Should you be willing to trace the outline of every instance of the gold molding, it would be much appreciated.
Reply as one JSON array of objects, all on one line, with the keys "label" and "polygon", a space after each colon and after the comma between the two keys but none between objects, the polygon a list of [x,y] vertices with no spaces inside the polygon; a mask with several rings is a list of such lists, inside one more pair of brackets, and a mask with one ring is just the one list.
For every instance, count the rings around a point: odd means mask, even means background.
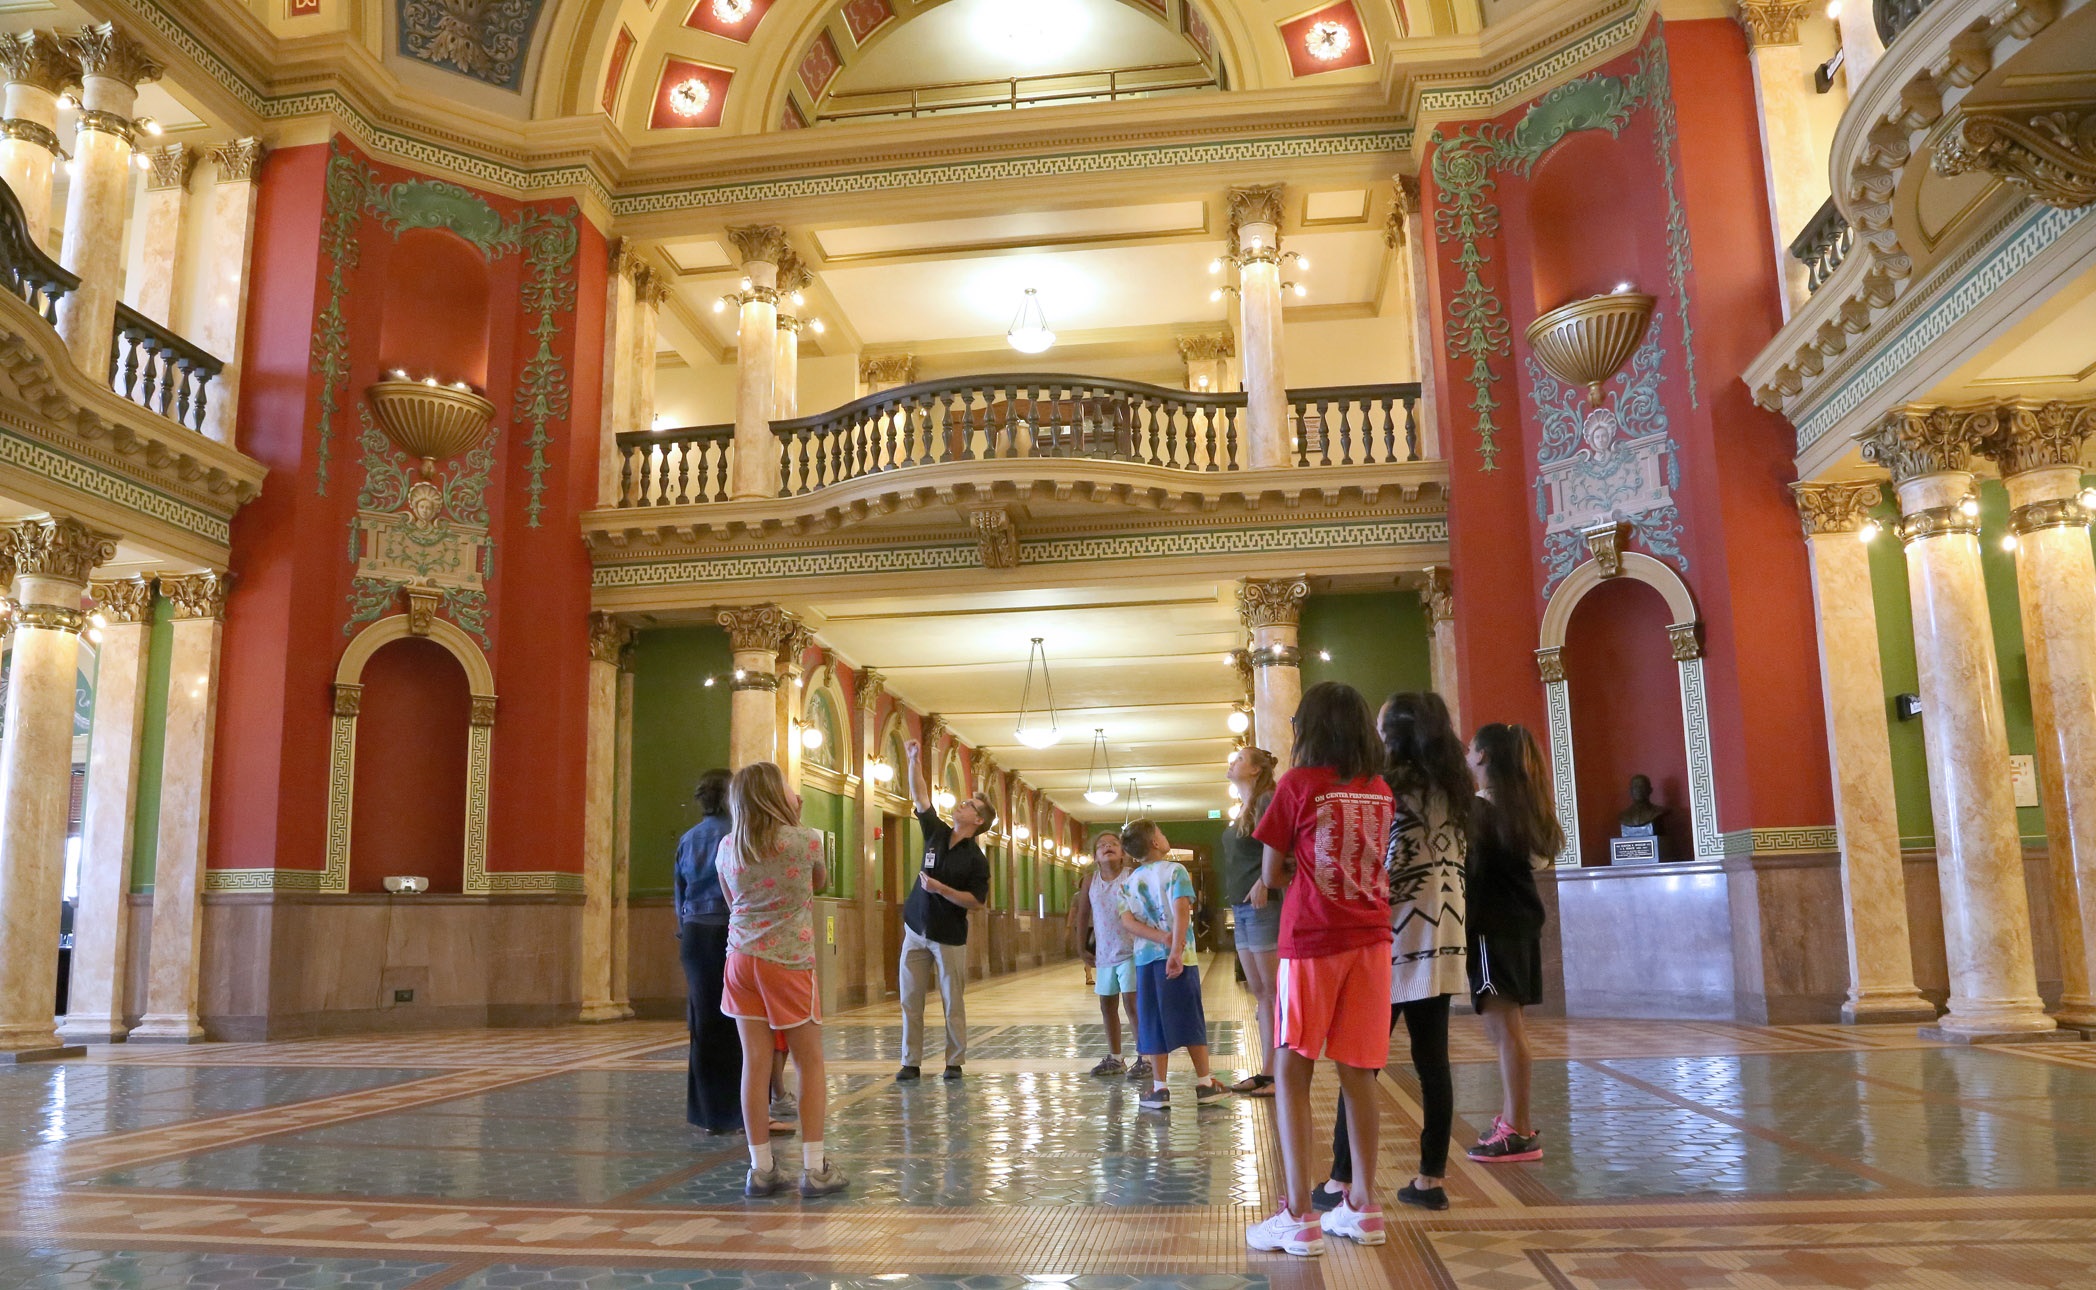
[{"label": "gold molding", "polygon": [[1797,505],[1804,534],[1808,538],[1825,534],[1848,534],[1858,532],[1870,518],[1870,510],[1883,500],[1883,486],[1875,481],[1801,481],[1790,484],[1790,488]]},{"label": "gold molding", "polygon": [[2036,200],[2062,210],[2075,210],[2096,203],[2096,107],[2081,104],[2050,110],[1975,109],[1962,114],[1938,139],[1931,163],[1937,175],[1952,177],[1980,170],[1993,174]]}]

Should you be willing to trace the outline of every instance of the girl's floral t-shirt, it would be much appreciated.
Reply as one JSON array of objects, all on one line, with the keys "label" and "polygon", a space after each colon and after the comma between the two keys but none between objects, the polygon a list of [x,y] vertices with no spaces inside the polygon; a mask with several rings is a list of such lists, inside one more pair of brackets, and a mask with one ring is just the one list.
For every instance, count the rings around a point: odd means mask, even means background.
[{"label": "girl's floral t-shirt", "polygon": [[795,969],[813,969],[816,964],[813,913],[816,871],[825,857],[822,833],[806,827],[789,826],[778,829],[774,854],[752,865],[742,863],[733,833],[721,841],[716,857],[716,869],[730,905],[728,951]]}]

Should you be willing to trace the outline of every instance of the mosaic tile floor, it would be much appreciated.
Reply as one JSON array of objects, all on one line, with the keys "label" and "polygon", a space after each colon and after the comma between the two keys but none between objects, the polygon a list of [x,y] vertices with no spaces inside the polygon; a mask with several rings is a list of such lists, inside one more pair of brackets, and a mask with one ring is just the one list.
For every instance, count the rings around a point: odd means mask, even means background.
[{"label": "mosaic tile floor", "polygon": [[[1271,1207],[1280,1176],[1271,1103],[1244,1099],[1144,1113],[1130,1084],[1085,1075],[1104,1044],[1095,1005],[1068,968],[975,987],[969,1078],[898,1087],[890,1080],[900,1029],[889,1007],[844,1014],[828,1026],[833,1111],[826,1146],[855,1178],[849,1193],[819,1201],[743,1199],[741,1140],[706,1138],[684,1125],[681,1028],[655,1023],[181,1048],[107,1046],[66,1064],[0,1070],[0,1287],[181,1287],[193,1290],[497,1290],[1046,1290],[1311,1290],[1427,1286],[1664,1290],[1795,1287],[2096,1287],[2096,1044],[1970,1050],[1924,1045],[1909,1027],[1757,1027],[1710,1023],[1537,1022],[1535,1106],[1548,1154],[1538,1163],[1489,1169],[1456,1161],[1445,1215],[1392,1210],[1392,1241],[1375,1250],[1335,1242],[1320,1262],[1250,1254],[1241,1227]],[[1475,1018],[1457,1019],[1458,1137],[1475,1132],[1497,1109],[1497,1073]],[[1407,1178],[1418,1088],[1401,1062],[1382,1081],[1385,1195]],[[1228,1076],[1251,1044],[1248,1001],[1225,973],[1205,982],[1218,1065]],[[1319,1118],[1332,1114],[1328,1072],[1313,1093]]]}]

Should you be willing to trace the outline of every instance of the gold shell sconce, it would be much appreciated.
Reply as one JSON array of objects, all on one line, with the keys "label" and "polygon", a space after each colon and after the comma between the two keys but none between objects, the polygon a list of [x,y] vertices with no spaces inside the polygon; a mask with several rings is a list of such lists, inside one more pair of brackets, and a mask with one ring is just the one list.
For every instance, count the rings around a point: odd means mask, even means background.
[{"label": "gold shell sconce", "polygon": [[1586,386],[1592,404],[1599,406],[1603,399],[1603,383],[1620,371],[1635,352],[1648,325],[1655,303],[1654,297],[1637,292],[1623,291],[1579,299],[1538,316],[1525,331],[1534,355],[1555,377],[1569,384]]},{"label": "gold shell sconce", "polygon": [[494,404],[466,386],[438,384],[434,379],[416,380],[395,377],[369,385],[366,391],[379,422],[389,441],[419,462],[423,479],[433,476],[437,462],[475,446],[485,435],[494,415]]}]

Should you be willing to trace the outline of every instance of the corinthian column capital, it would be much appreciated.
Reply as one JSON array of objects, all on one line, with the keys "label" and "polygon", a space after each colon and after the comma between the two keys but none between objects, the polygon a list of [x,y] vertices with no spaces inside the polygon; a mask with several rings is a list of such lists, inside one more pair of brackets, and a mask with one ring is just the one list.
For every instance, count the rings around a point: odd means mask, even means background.
[{"label": "corinthian column capital", "polygon": [[186,144],[175,142],[141,151],[149,163],[146,179],[146,185],[149,190],[187,189],[199,158],[197,151]]},{"label": "corinthian column capital", "polygon": [[1261,580],[1249,579],[1240,584],[1238,591],[1239,614],[1242,623],[1249,629],[1277,626],[1294,626],[1298,624],[1301,606],[1309,591],[1307,580],[1300,578]]},{"label": "corinthian column capital", "polygon": [[780,265],[791,252],[783,229],[775,225],[730,227],[726,232],[742,263],[758,262]]},{"label": "corinthian column capital", "polygon": [[228,573],[208,570],[196,573],[160,578],[160,591],[172,602],[175,620],[221,620],[225,618],[231,578]]},{"label": "corinthian column capital", "polygon": [[159,79],[164,69],[128,32],[112,23],[104,22],[85,27],[65,37],[65,43],[79,63],[83,76],[98,76],[120,81],[133,86]]},{"label": "corinthian column capital", "polygon": [[1858,532],[1870,518],[1869,511],[1883,499],[1883,486],[1876,481],[1814,481],[1792,483],[1790,487],[1798,508],[1805,537]]},{"label": "corinthian column capital", "polygon": [[1266,224],[1278,227],[1283,222],[1285,187],[1279,183],[1229,188],[1226,195],[1229,224],[1234,242],[1236,229],[1245,224]]},{"label": "corinthian column capital", "polygon": [[1753,47],[1796,45],[1800,43],[1799,24],[1807,9],[1806,0],[1740,0],[1738,20],[1747,33]]},{"label": "corinthian column capital", "polygon": [[1453,580],[1452,569],[1444,564],[1426,568],[1420,594],[1426,607],[1430,625],[1451,621],[1454,615],[1453,600]]},{"label": "corinthian column capital", "polygon": [[15,575],[51,578],[80,583],[84,588],[94,568],[112,559],[116,549],[116,537],[94,530],[70,517],[48,516],[22,521],[7,527],[4,546]]},{"label": "corinthian column capital", "polygon": [[777,656],[788,638],[800,625],[797,617],[775,605],[768,604],[725,609],[718,611],[717,620],[727,631],[734,652],[763,652]]},{"label": "corinthian column capital", "polygon": [[4,70],[6,83],[30,85],[53,94],[78,83],[81,75],[80,62],[57,33],[45,29],[12,34],[0,34],[0,70]]},{"label": "corinthian column capital", "polygon": [[209,148],[209,155],[216,167],[216,183],[251,182],[256,178],[266,149],[258,137],[242,137]]},{"label": "corinthian column capital", "polygon": [[886,684],[886,677],[875,669],[865,668],[858,672],[856,684],[856,702],[861,711],[871,714],[876,710]]},{"label": "corinthian column capital", "polygon": [[595,610],[589,617],[589,650],[592,661],[616,665],[620,662],[621,653],[634,637],[633,629],[621,621],[615,614]]},{"label": "corinthian column capital", "polygon": [[1976,451],[1997,463],[2004,479],[2038,469],[2080,466],[2083,444],[2096,430],[2096,400],[2071,403],[2056,400],[2047,402],[2019,401],[2003,405],[1996,431],[1979,445]]},{"label": "corinthian column capital", "polygon": [[88,590],[97,610],[110,623],[136,624],[150,622],[154,593],[153,581],[149,578],[135,576],[127,578],[92,581]]},{"label": "corinthian column capital", "polygon": [[1975,451],[1996,431],[1999,415],[1995,404],[1959,407],[1911,405],[1895,410],[1874,427],[1855,436],[1865,459],[1890,471],[1895,486],[1929,474],[1970,471]]}]

